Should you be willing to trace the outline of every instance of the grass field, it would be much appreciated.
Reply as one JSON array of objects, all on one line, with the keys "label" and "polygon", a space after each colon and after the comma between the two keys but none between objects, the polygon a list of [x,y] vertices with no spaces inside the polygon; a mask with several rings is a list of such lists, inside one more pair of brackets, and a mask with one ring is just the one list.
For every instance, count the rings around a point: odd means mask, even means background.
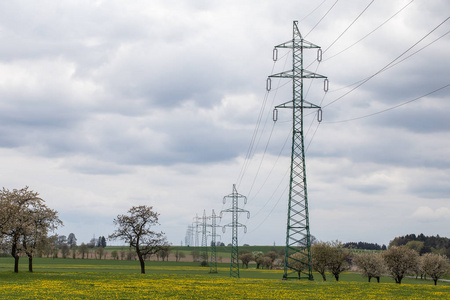
[{"label": "grass field", "polygon": [[271,270],[241,269],[241,278],[235,279],[229,278],[229,267],[225,264],[219,264],[218,274],[209,274],[209,268],[200,267],[198,263],[162,262],[148,262],[145,275],[139,274],[139,264],[135,261],[91,260],[71,259],[35,259],[34,273],[27,273],[27,259],[22,259],[18,275],[12,272],[13,262],[12,258],[0,258],[0,299],[136,299],[140,298],[163,299],[285,299],[293,297],[308,299],[450,299],[450,284],[442,283],[435,287],[430,281],[407,279],[400,285],[394,283],[390,277],[382,278],[382,283],[368,283],[360,275],[353,273],[344,273],[340,282],[334,282],[331,277],[324,283],[316,273],[315,281],[281,280],[282,270]]}]

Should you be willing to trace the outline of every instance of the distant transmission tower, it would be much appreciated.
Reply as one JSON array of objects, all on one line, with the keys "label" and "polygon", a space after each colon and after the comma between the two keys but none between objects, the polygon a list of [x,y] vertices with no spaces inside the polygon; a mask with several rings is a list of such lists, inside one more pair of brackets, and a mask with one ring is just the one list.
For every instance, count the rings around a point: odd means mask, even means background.
[{"label": "distant transmission tower", "polygon": [[194,246],[197,247],[199,246],[199,225],[201,222],[201,218],[197,216],[199,215],[197,213],[195,218],[194,216],[194,220],[193,224],[195,224],[195,242]]},{"label": "distant transmission tower", "polygon": [[226,212],[232,212],[232,222],[229,224],[223,226],[224,233],[226,227],[232,227],[232,243],[231,256],[230,273],[230,277],[235,277],[239,278],[239,262],[238,239],[238,228],[243,227],[246,233],[246,226],[238,222],[238,214],[245,212],[247,213],[247,218],[251,217],[249,211],[239,208],[238,205],[239,199],[243,199],[246,205],[247,199],[244,195],[238,194],[234,183],[233,186],[233,190],[232,194],[228,195],[223,198],[223,203],[225,204],[227,198],[230,198],[232,202],[232,206],[230,209],[222,210],[221,213]]},{"label": "distant transmission tower", "polygon": [[207,235],[207,218],[205,209],[204,211],[202,219],[202,236],[201,255],[202,263],[204,263],[206,267],[208,260],[208,254]]},{"label": "distant transmission tower", "polygon": [[190,240],[191,234],[191,225],[189,225],[186,231],[185,240],[185,244],[186,246],[190,246],[191,244],[191,238]]},{"label": "distant transmission tower", "polygon": [[214,210],[212,210],[211,223],[209,226],[211,227],[211,248],[210,269],[210,273],[217,273],[217,257],[216,252],[216,237],[218,236],[216,233],[216,228],[221,226],[217,225],[217,221],[215,221],[221,217],[215,214]]},{"label": "distant transmission tower", "polygon": [[320,63],[322,54],[320,47],[309,42],[303,39],[297,26],[298,21],[293,21],[293,39],[274,47],[273,56],[273,60],[277,59],[279,48],[285,48],[292,49],[292,69],[276,74],[270,75],[266,83],[267,90],[270,90],[271,84],[271,78],[287,78],[292,79],[293,87],[293,96],[292,100],[274,107],[274,122],[277,118],[277,108],[287,108],[292,109],[293,124],[292,129],[292,146],[290,172],[290,186],[289,193],[287,227],[284,272],[283,278],[287,280],[290,274],[298,274],[299,278],[301,273],[306,274],[308,279],[313,280],[311,261],[311,241],[309,221],[304,142],[303,121],[303,115],[304,109],[318,109],[317,119],[320,123],[322,116],[321,107],[304,100],[303,79],[325,78],[324,89],[328,91],[328,82],[327,77],[308,71],[303,68],[303,49],[318,49],[317,55],[317,59]]}]

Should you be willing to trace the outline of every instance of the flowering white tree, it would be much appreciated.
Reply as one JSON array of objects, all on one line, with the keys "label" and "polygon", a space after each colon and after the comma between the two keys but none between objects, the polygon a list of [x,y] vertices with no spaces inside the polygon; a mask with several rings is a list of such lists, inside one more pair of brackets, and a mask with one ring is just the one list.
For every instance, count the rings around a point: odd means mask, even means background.
[{"label": "flowering white tree", "polygon": [[368,277],[368,282],[370,282],[372,277],[376,278],[378,283],[380,282],[380,278],[386,270],[386,266],[382,256],[380,253],[368,252],[359,253],[354,256],[354,262],[358,267],[361,272],[363,277]]},{"label": "flowering white tree", "polygon": [[63,223],[57,216],[57,212],[47,207],[44,200],[40,198],[38,193],[31,190],[27,187],[18,190],[14,189],[13,191],[3,188],[0,192],[0,233],[11,249],[11,254],[15,259],[14,271],[18,273],[18,265],[21,252],[25,252],[29,259],[29,272],[33,271],[32,264],[35,251],[39,242],[43,239],[47,238],[48,233],[52,231]]},{"label": "flowering white tree", "polygon": [[421,258],[421,268],[423,273],[429,275],[434,281],[435,285],[437,285],[437,282],[440,277],[445,274],[450,273],[450,263],[448,258],[444,256],[432,253],[425,253]]},{"label": "flowering white tree", "polygon": [[408,272],[412,272],[416,268],[418,264],[419,256],[417,252],[404,246],[393,246],[383,253],[383,257],[386,264],[388,270],[396,283],[401,284],[402,279],[406,276]]}]

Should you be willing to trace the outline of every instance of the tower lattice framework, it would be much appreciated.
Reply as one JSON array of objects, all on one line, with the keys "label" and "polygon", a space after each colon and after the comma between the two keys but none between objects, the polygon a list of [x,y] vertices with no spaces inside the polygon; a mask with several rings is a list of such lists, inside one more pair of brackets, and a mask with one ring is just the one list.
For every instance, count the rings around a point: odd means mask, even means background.
[{"label": "tower lattice framework", "polygon": [[216,241],[216,237],[220,237],[220,236],[216,234],[216,228],[221,226],[217,224],[217,219],[221,219],[219,218],[221,217],[216,215],[214,210],[212,210],[212,214],[210,218],[211,220],[211,224],[209,225],[211,228],[211,242],[210,269],[210,273],[217,273],[217,258]]},{"label": "tower lattice framework", "polygon": [[244,204],[246,204],[247,198],[237,192],[235,184],[233,184],[233,192],[223,198],[223,203],[225,204],[227,199],[231,199],[232,207],[228,209],[221,211],[221,215],[224,212],[232,212],[232,222],[229,224],[223,226],[224,233],[226,227],[232,227],[232,239],[231,256],[230,273],[230,277],[240,277],[239,272],[239,261],[238,238],[238,228],[243,227],[246,232],[246,226],[238,222],[238,217],[240,213],[247,213],[247,218],[251,217],[249,211],[243,209],[238,207],[240,199],[244,200]]},{"label": "tower lattice framework", "polygon": [[293,69],[268,76],[268,87],[270,87],[270,82],[271,78],[285,78],[292,79],[292,100],[276,106],[274,113],[275,117],[278,108],[288,108],[292,110],[292,142],[290,172],[290,179],[285,253],[284,272],[283,278],[286,279],[293,275],[301,279],[303,273],[308,279],[313,280],[311,261],[311,239],[309,223],[308,200],[306,176],[305,156],[303,122],[304,114],[304,109],[318,109],[321,118],[321,107],[304,100],[304,79],[324,78],[327,84],[327,77],[305,70],[303,66],[303,53],[304,49],[318,49],[318,60],[321,59],[321,52],[320,47],[303,39],[297,25],[298,21],[293,21],[293,38],[289,41],[275,46],[274,51],[274,60],[276,60],[278,49],[285,48],[292,50],[292,68]]}]

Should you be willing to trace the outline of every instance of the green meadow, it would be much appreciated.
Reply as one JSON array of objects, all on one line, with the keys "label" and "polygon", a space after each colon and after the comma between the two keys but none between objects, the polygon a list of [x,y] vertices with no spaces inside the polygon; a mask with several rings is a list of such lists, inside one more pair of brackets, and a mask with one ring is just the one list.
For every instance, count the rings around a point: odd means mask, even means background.
[{"label": "green meadow", "polygon": [[383,277],[380,284],[375,282],[369,283],[358,274],[349,272],[342,274],[340,282],[335,282],[331,276],[324,283],[317,273],[314,281],[292,279],[287,281],[281,280],[283,270],[240,269],[241,279],[229,278],[229,264],[218,264],[218,273],[210,275],[208,267],[200,267],[198,263],[188,262],[164,262],[152,261],[146,263],[146,274],[139,274],[140,269],[137,261],[80,259],[57,259],[35,258],[34,273],[27,272],[27,259],[21,259],[20,273],[12,272],[13,262],[12,258],[0,258],[0,299],[137,299],[141,298],[162,299],[285,299],[299,297],[305,299],[450,299],[450,284],[442,281],[436,287],[430,281],[407,278],[401,285],[395,284],[391,278]]}]

